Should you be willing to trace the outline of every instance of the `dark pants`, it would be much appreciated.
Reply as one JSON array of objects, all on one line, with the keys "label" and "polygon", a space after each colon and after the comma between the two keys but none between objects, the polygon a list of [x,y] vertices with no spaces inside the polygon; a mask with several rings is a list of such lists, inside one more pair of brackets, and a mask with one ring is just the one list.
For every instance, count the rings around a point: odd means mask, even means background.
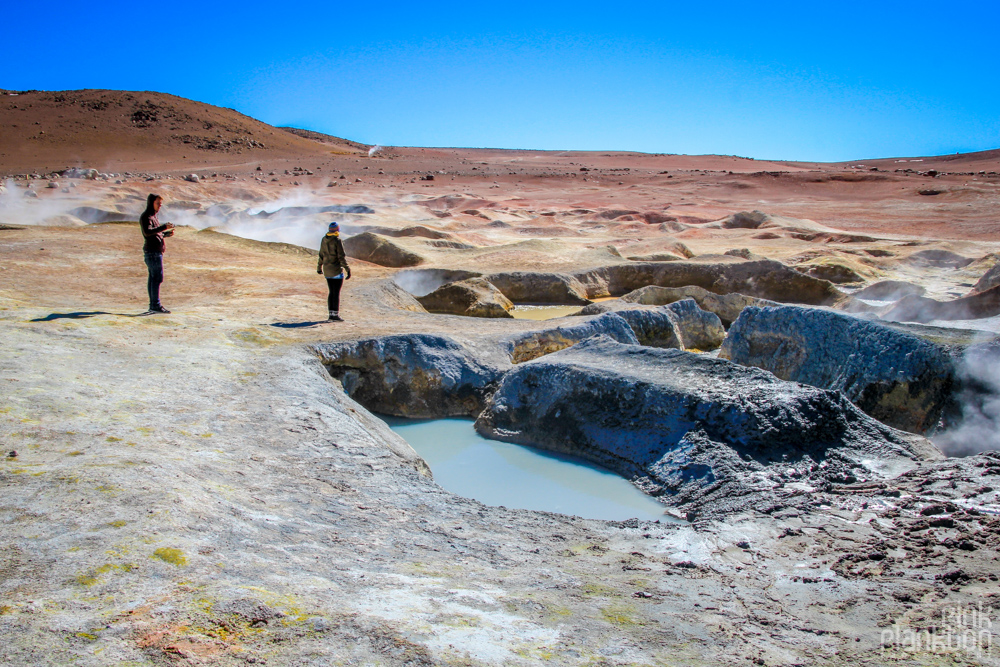
[{"label": "dark pants", "polygon": [[326,280],[329,289],[328,302],[328,308],[330,312],[339,312],[340,294],[343,283],[343,278],[327,278]]},{"label": "dark pants", "polygon": [[163,281],[163,254],[159,253],[144,252],[144,260],[148,270],[147,288],[149,297],[149,303],[150,309],[160,307],[159,291],[160,285]]}]

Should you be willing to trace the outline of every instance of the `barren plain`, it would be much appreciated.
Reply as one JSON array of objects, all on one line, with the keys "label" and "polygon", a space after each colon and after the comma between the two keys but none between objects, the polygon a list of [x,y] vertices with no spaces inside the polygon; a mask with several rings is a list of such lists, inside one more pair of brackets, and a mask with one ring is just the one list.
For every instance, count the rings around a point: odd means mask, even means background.
[{"label": "barren plain", "polygon": [[[1000,153],[860,160],[842,164],[768,162],[736,157],[368,146],[313,133],[273,128],[226,110],[154,93],[1,91],[0,101],[0,330],[0,663],[21,665],[452,664],[706,665],[1000,664],[992,638],[1000,542],[1000,454],[995,453],[997,284],[991,270],[1000,258]],[[663,331],[636,327],[639,317],[677,335],[648,356],[696,375],[725,366],[751,397],[697,394],[698,406],[723,402],[722,428],[691,407],[690,454],[676,488],[665,465],[643,465],[633,481],[664,501],[664,520],[610,522],[484,505],[443,491],[422,459],[366,407],[426,417],[461,413],[500,425],[516,373],[588,372],[587,387],[627,374],[625,361],[593,371],[595,355],[632,355]],[[172,314],[148,316],[138,217],[150,191],[166,198],[160,218],[180,226],[167,245],[162,298]],[[586,306],[593,313],[539,321],[427,311],[425,295],[454,283],[499,314],[508,302]],[[315,248],[331,218],[341,221],[354,275],[343,290],[343,323],[325,323],[325,284],[316,274]],[[648,286],[746,295],[732,316],[700,293],[686,311],[633,294]],[[703,322],[718,314],[722,353],[683,344],[693,312]],[[811,449],[767,425],[799,420],[803,443],[818,432],[838,434]],[[915,380],[893,363],[920,356],[944,360]],[[661,407],[652,404],[617,430],[661,437],[646,420]],[[766,314],[792,312],[801,330],[763,329]],[[547,421],[506,436],[543,444]],[[753,405],[762,377],[784,398]],[[658,380],[634,371],[628,389],[656,387]],[[823,339],[826,317],[849,333]],[[541,382],[538,397],[554,396],[557,382]],[[745,433],[763,433],[751,452]],[[639,465],[616,449],[622,468]]]}]

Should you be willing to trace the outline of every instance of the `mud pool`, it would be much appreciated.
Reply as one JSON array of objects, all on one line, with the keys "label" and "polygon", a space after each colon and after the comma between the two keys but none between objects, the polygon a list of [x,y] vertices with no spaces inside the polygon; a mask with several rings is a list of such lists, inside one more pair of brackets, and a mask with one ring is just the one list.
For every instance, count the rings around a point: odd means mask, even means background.
[{"label": "mud pool", "polygon": [[571,315],[580,311],[581,306],[577,305],[542,305],[516,304],[510,313],[515,319],[519,319],[534,320],[538,321],[552,319]]},{"label": "mud pool", "polygon": [[532,448],[486,439],[475,431],[472,420],[462,419],[418,420],[381,416],[388,425],[408,442],[429,465],[437,482],[448,491],[493,506],[554,512],[594,519],[615,520],[630,519],[673,521],[672,517],[664,514],[664,506],[616,474],[577,458],[560,455]]}]

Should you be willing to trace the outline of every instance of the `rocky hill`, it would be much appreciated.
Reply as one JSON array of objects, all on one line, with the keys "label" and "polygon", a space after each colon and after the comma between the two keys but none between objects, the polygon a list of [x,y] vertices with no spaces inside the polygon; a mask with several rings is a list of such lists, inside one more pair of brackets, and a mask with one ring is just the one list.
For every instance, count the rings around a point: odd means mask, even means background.
[{"label": "rocky hill", "polygon": [[274,127],[233,110],[214,106],[163,93],[99,90],[55,91],[0,91],[0,161],[8,171],[47,171],[85,165],[109,171],[138,170],[168,165],[174,168],[239,165],[253,161],[300,158],[305,160],[336,155],[366,153],[367,146],[335,137]]}]

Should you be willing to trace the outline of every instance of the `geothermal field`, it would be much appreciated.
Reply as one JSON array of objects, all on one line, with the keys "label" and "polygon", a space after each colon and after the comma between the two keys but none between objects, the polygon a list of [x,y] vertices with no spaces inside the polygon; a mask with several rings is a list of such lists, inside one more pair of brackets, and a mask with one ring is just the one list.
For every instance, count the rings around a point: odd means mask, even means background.
[{"label": "geothermal field", "polygon": [[[999,664],[1000,597],[1000,152],[866,159],[843,163],[768,162],[729,156],[368,146],[307,131],[272,127],[232,111],[155,93],[0,91],[0,663],[15,665],[714,665]],[[150,192],[165,198],[158,219],[178,226],[167,242],[162,300],[171,313],[148,315],[139,217]],[[316,274],[317,250],[330,221],[338,220],[353,275],[342,290],[341,322],[326,322],[326,282]]]}]

